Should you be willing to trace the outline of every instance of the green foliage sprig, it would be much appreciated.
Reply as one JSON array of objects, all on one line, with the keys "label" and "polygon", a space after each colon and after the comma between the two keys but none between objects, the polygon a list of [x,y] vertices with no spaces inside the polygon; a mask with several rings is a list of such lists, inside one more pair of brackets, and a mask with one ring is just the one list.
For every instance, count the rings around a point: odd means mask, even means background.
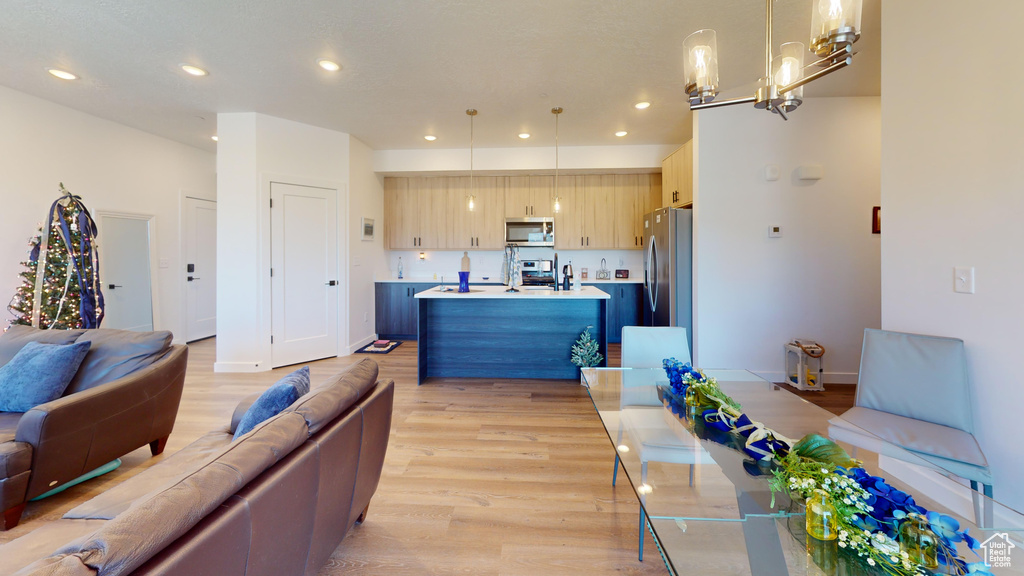
[{"label": "green foliage sprig", "polygon": [[571,359],[572,363],[581,368],[599,366],[603,359],[603,355],[599,351],[599,343],[593,339],[589,331],[592,326],[587,326],[578,339],[572,348]]}]

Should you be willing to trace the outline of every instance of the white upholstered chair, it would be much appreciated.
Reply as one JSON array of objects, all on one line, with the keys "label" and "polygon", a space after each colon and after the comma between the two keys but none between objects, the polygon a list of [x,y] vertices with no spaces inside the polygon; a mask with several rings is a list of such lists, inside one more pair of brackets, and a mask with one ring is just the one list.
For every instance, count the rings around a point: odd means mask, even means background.
[{"label": "white upholstered chair", "polygon": [[[713,462],[709,454],[701,447],[699,441],[680,427],[669,422],[667,412],[647,379],[638,379],[643,386],[637,387],[631,386],[632,380],[628,373],[623,375],[620,403],[619,442],[626,433],[633,440],[641,466],[641,483],[647,483],[648,462],[689,463],[690,485],[694,484],[694,464]],[[671,357],[683,362],[691,361],[685,327],[643,327],[627,326],[622,329],[622,368],[662,368],[664,359]],[[642,506],[640,512],[639,557],[642,561],[645,526],[645,514]],[[612,485],[615,485],[620,459],[616,454]]]},{"label": "white upholstered chair", "polygon": [[[968,375],[963,341],[959,339],[869,329],[865,330],[854,408],[830,420],[829,435],[832,439],[849,443],[893,458],[933,467],[968,480],[976,493],[980,482],[987,497],[992,497],[992,478],[987,460],[974,435],[973,410],[973,392]],[[976,499],[976,514],[981,521]]]}]

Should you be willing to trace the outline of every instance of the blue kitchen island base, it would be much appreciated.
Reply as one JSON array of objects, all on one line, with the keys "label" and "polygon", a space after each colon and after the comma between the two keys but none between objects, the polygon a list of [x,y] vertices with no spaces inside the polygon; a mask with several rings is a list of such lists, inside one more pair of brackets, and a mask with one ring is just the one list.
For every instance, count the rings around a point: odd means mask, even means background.
[{"label": "blue kitchen island base", "polygon": [[419,301],[418,336],[418,381],[421,385],[427,378],[436,377],[575,379],[579,377],[578,369],[570,360],[572,346],[588,326],[602,356],[607,356],[607,294],[592,288],[598,294],[587,298],[578,293],[557,297],[541,297],[522,293],[508,297],[473,297],[471,293],[453,297],[417,297]]}]

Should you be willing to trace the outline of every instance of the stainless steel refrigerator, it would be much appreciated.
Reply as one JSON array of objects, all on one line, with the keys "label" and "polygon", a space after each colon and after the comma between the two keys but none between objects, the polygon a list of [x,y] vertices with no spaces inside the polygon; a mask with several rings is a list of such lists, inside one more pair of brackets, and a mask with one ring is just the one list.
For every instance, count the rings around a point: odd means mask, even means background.
[{"label": "stainless steel refrigerator", "polygon": [[648,326],[677,326],[686,328],[687,340],[692,357],[693,336],[692,331],[692,236],[693,226],[692,209],[661,208],[645,216],[643,232],[647,240],[647,248],[644,253],[644,323]]}]

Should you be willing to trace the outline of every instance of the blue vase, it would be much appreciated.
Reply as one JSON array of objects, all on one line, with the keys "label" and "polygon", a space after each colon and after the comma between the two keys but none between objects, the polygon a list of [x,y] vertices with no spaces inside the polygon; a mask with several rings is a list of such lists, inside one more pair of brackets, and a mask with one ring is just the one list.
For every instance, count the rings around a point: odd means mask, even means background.
[{"label": "blue vase", "polygon": [[469,292],[469,271],[459,271],[459,285],[458,292],[464,293]]}]

